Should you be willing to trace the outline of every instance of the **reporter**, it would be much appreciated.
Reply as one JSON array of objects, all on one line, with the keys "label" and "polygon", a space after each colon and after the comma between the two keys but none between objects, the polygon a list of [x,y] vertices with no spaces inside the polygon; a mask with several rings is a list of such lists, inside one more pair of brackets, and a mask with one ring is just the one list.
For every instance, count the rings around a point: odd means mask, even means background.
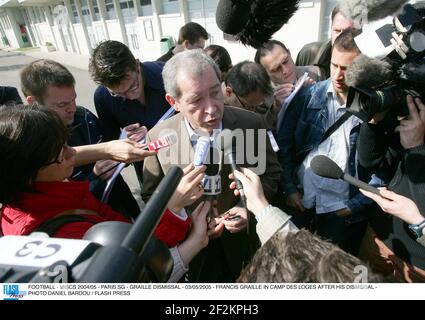
[{"label": "reporter", "polygon": [[[258,282],[262,283],[273,282],[285,282],[294,283],[298,282],[321,283],[350,283],[358,281],[367,282],[383,282],[383,278],[369,270],[367,265],[355,257],[345,252],[336,246],[314,235],[306,230],[299,230],[290,220],[290,216],[281,210],[270,205],[264,196],[259,177],[249,169],[241,168],[242,172],[236,171],[230,175],[232,179],[236,178],[241,181],[246,195],[248,209],[254,213],[257,220],[257,232],[262,244],[261,248],[257,251],[252,260],[242,272],[237,282]],[[364,267],[367,271],[359,279],[358,266]],[[239,195],[235,182],[229,186],[234,190],[235,194]]]},{"label": "reporter", "polygon": [[[397,120],[396,108],[389,110],[383,119],[376,117],[373,122],[363,123],[360,132],[358,145],[359,159],[360,164],[367,169],[372,171],[387,184],[389,190],[412,200],[421,212],[425,212],[425,181],[423,173],[425,168],[425,147],[424,143],[425,129],[425,107],[421,99],[408,96],[406,99],[409,110],[409,115],[407,119],[401,121]],[[418,282],[425,282],[425,248],[417,242],[404,221],[396,216],[384,215],[379,207],[371,214],[368,229],[362,243],[360,251],[360,257],[369,261],[376,270],[386,275],[392,275],[397,281]]]},{"label": "reporter", "polygon": [[[46,223],[58,218],[72,217],[47,232],[51,236],[63,238],[81,239],[90,227],[100,222],[111,221],[131,222],[125,217],[97,199],[90,193],[88,181],[77,182],[69,180],[75,164],[75,150],[67,145],[68,130],[57,114],[44,107],[32,105],[0,107],[0,149],[2,153],[0,160],[0,202],[3,206],[1,210],[1,228],[4,235],[27,235],[35,231],[45,231]],[[181,262],[184,267],[208,242],[206,216],[209,206],[200,204],[193,214],[192,220],[187,217],[180,217],[167,209],[154,233],[169,246],[176,264]],[[185,169],[185,176],[177,188],[178,193],[172,197],[170,205],[174,208],[178,208],[198,199],[204,193],[200,191],[199,182],[202,178],[205,167],[195,169],[190,166]],[[160,229],[164,225],[173,227],[172,233],[168,227]],[[192,230],[186,239],[192,221]]]}]

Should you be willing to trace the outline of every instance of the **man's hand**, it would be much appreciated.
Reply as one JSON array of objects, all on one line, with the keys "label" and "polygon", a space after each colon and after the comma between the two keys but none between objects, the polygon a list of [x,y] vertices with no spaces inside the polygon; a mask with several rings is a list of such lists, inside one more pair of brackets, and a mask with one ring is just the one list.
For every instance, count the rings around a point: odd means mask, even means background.
[{"label": "man's hand", "polygon": [[114,171],[113,168],[116,167],[119,162],[112,160],[100,160],[98,161],[97,161],[93,169],[93,171],[101,180],[105,181],[109,179],[112,175]]},{"label": "man's hand", "polygon": [[133,124],[129,125],[123,128],[126,131],[128,139],[135,142],[140,142],[145,136],[148,131],[146,127],[144,126],[140,126],[141,125],[138,123]]},{"label": "man's hand", "polygon": [[410,224],[417,224],[423,221],[424,219],[415,203],[410,199],[388,190],[385,188],[380,188],[380,193],[382,196],[377,195],[367,191],[360,189],[363,194],[376,202],[380,206],[383,211],[388,213]]},{"label": "man's hand", "polygon": [[287,195],[285,201],[287,206],[294,208],[301,212],[304,212],[305,210],[304,206],[302,204],[302,197],[301,193],[297,192]]},{"label": "man's hand", "polygon": [[178,213],[185,207],[193,203],[203,195],[204,191],[201,182],[205,175],[206,166],[198,167],[196,168],[191,164],[184,168],[183,173],[184,175],[168,203],[168,208],[172,211]]},{"label": "man's hand", "polygon": [[229,210],[227,214],[220,218],[219,219],[224,225],[227,230],[231,233],[237,233],[247,228],[247,217],[248,213],[246,209],[241,207],[235,206]]},{"label": "man's hand", "polygon": [[[105,147],[105,151],[108,156],[107,158],[121,162],[130,163],[142,161],[147,157],[157,154],[153,151],[143,150],[142,148],[146,147],[146,146],[127,139],[124,140],[114,140],[104,143]],[[103,145],[102,143],[97,145]]]},{"label": "man's hand", "polygon": [[279,109],[288,96],[293,92],[294,88],[295,88],[293,84],[289,83],[284,83],[286,84],[278,85],[274,90],[274,94],[276,103]]},{"label": "man's hand", "polygon": [[[248,169],[244,168],[240,168],[241,172],[237,171],[229,175],[229,178],[235,180],[235,176],[242,184],[246,195],[248,209],[255,214],[259,213],[263,209],[268,206],[268,202],[265,197],[259,176],[252,171]],[[236,196],[240,195],[239,191],[236,188],[236,182],[234,181],[230,184],[230,189],[233,189]]]},{"label": "man's hand", "polygon": [[395,129],[396,132],[400,132],[400,139],[402,146],[406,149],[410,149],[424,144],[425,130],[425,106],[422,102],[420,98],[415,98],[415,101],[411,96],[407,96],[407,102],[409,110],[409,115],[407,120],[400,121],[400,125]]}]

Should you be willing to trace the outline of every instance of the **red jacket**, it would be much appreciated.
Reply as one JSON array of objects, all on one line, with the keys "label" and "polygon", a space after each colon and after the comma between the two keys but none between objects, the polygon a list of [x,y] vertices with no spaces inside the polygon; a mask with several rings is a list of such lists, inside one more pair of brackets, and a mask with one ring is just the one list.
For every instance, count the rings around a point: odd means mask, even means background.
[{"label": "red jacket", "polygon": [[[97,212],[100,216],[90,215],[84,215],[91,221],[101,222],[110,221],[116,221],[131,222],[106,204],[102,203],[89,192],[89,182],[85,181],[82,182],[38,182],[34,184],[34,188],[38,191],[35,193],[22,193],[19,202],[12,205],[7,205],[2,209],[1,222],[1,229],[5,235],[27,235],[34,231],[41,223],[67,210],[82,209],[91,210]],[[166,210],[154,234],[162,241],[170,247],[174,246],[185,239],[187,233],[190,227],[190,219],[183,221],[176,217],[168,210]],[[90,222],[72,222],[66,224],[57,230],[54,237],[79,239],[83,237],[85,233],[94,223]]]}]

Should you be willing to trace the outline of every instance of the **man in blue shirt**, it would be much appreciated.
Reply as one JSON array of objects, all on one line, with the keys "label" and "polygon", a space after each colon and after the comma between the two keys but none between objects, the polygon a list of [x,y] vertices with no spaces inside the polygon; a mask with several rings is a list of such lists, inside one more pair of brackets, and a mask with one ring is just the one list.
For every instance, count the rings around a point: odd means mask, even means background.
[{"label": "man in blue shirt", "polygon": [[[368,182],[370,177],[356,161],[356,144],[361,120],[347,113],[345,117],[348,88],[345,83],[345,70],[360,53],[354,41],[360,31],[350,28],[344,31],[336,40],[332,50],[331,69],[331,79],[319,83],[300,92],[289,106],[278,134],[278,142],[280,149],[279,156],[283,171],[281,182],[281,189],[285,194],[287,206],[294,208],[301,212],[313,213],[317,233],[323,237],[329,239],[351,253],[357,253],[365,223],[357,223],[364,220],[364,207],[371,202],[361,194],[357,188],[351,187],[344,181],[321,178],[313,173],[310,167],[311,160],[318,155],[326,155],[336,162],[343,171]],[[343,115],[345,120],[329,137],[325,134]]]},{"label": "man in blue shirt", "polygon": [[[150,130],[166,112],[170,110],[170,106],[166,100],[162,77],[163,62],[149,62],[141,63],[134,57],[129,48],[119,41],[104,41],[95,48],[91,57],[89,65],[90,74],[94,81],[100,85],[94,93],[94,102],[98,116],[104,127],[106,140],[118,139],[121,129],[131,124],[138,123],[129,134],[137,134],[143,126]],[[134,165],[140,182],[141,180],[142,166],[140,162]]]}]

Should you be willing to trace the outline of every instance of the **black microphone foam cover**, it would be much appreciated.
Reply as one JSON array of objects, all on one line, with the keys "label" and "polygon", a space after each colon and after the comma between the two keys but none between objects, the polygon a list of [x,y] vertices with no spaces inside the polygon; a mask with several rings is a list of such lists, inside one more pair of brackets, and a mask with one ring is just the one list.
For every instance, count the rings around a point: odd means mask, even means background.
[{"label": "black microphone foam cover", "polygon": [[345,81],[347,86],[353,87],[368,88],[375,88],[379,87],[388,82],[393,80],[393,72],[392,65],[388,61],[371,58],[367,56],[362,54],[355,58],[352,63],[347,69],[345,76]]},{"label": "black microphone foam cover", "polygon": [[329,158],[323,155],[318,155],[312,159],[310,166],[312,170],[316,175],[327,178],[334,179],[338,179],[342,178],[344,174],[340,167],[333,161]]},{"label": "black microphone foam cover", "polygon": [[250,10],[251,0],[220,0],[217,6],[216,15],[216,22],[218,27],[225,33],[229,34],[234,35],[242,31],[248,20]]}]

